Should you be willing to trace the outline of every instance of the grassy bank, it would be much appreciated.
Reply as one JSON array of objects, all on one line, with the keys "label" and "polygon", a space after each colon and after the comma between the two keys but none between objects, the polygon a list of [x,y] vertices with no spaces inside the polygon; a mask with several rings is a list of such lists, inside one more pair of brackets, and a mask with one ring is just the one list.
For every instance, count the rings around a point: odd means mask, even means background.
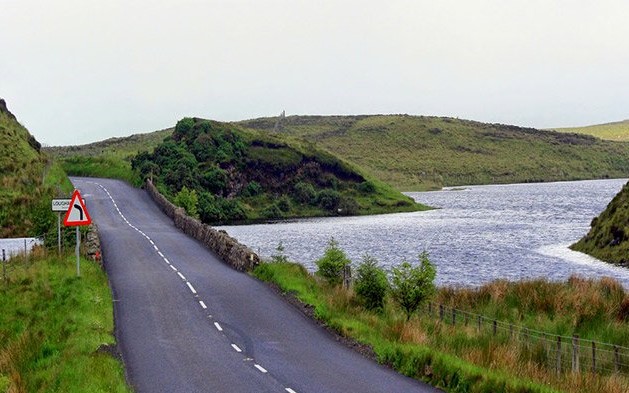
[{"label": "grassy bank", "polygon": [[8,283],[0,282],[0,375],[0,392],[131,392],[126,385],[122,364],[108,353],[107,345],[114,344],[112,300],[105,273],[93,262],[82,260],[82,278],[76,278],[74,255],[65,255],[61,257],[40,255],[30,259],[29,263],[16,258],[9,262]]},{"label": "grassy bank", "polygon": [[[629,169],[629,144],[599,140],[587,135],[552,132],[501,124],[490,124],[444,117],[396,115],[370,115],[366,116],[289,116],[281,120],[280,133],[309,140],[362,169],[372,176],[405,191],[423,190],[458,185],[533,182],[588,179],[612,177],[623,178]],[[273,132],[278,118],[260,118],[237,123],[244,127]]]},{"label": "grassy bank", "polygon": [[[388,299],[381,313],[365,310],[352,292],[338,287],[329,287],[308,273],[302,266],[289,263],[270,263],[259,266],[253,273],[258,278],[278,285],[282,291],[292,294],[305,303],[313,306],[315,316],[337,332],[372,347],[378,360],[411,377],[423,380],[452,392],[608,392],[618,393],[627,391],[629,384],[627,377],[564,373],[558,376],[548,365],[543,353],[535,348],[525,348],[503,336],[493,337],[490,330],[478,331],[472,327],[453,327],[423,313],[416,315],[407,322],[403,313]],[[565,334],[579,333],[583,336],[625,345],[629,342],[629,324],[624,320],[623,305],[629,303],[622,287],[612,280],[590,281],[575,278],[565,283],[550,283],[543,281],[516,283],[496,282],[477,289],[461,289],[441,288],[434,301],[534,328]]]},{"label": "grassy bank", "polygon": [[603,139],[615,141],[629,141],[629,120],[622,121],[581,127],[561,128],[553,129],[558,132],[577,133],[591,135]]}]

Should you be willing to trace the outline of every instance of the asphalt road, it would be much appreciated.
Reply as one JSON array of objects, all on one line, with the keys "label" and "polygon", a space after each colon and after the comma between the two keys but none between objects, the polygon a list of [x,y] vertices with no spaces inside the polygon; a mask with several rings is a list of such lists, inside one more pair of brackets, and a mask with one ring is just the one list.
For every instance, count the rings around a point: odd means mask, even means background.
[{"label": "asphalt road", "polygon": [[438,392],[434,388],[401,375],[366,358],[337,342],[331,334],[311,321],[293,306],[283,300],[263,283],[222,263],[213,253],[175,228],[171,221],[156,206],[145,191],[133,188],[120,181],[105,179],[71,178],[86,200],[87,210],[100,229],[104,262],[112,286],[117,339],[126,367],[128,380],[137,392],[186,392],[295,392],[299,393],[354,392]]}]

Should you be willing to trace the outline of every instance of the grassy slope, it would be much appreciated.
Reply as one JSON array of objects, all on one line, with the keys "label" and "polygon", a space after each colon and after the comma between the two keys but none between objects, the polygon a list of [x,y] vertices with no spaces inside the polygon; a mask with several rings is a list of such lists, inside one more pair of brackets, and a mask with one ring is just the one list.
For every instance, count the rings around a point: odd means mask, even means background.
[{"label": "grassy slope", "polygon": [[102,344],[114,344],[112,300],[105,273],[92,261],[82,260],[82,278],[76,278],[74,254],[60,257],[52,256],[31,258],[30,263],[17,259],[11,261],[9,275],[10,283],[0,283],[0,387],[0,392],[130,392],[125,382],[123,365],[106,352],[97,350]]},{"label": "grassy slope", "polygon": [[599,259],[610,262],[629,266],[629,182],[623,188],[614,198],[600,215],[592,221],[590,232],[571,248],[589,254]]},{"label": "grassy slope", "polygon": [[603,139],[615,141],[629,141],[629,120],[624,120],[624,121],[608,123],[581,127],[557,128],[553,130],[560,132],[587,134]]},{"label": "grassy slope", "polygon": [[49,154],[59,160],[68,174],[79,176],[96,176],[123,179],[136,186],[140,184],[141,180],[131,169],[131,158],[141,151],[151,151],[168,136],[172,134],[173,128],[142,134],[135,134],[127,137],[111,138],[106,140],[78,146],[51,147],[43,149]]},{"label": "grassy slope", "polygon": [[[0,392],[118,392],[127,391],[121,364],[109,355],[94,353],[100,344],[113,342],[112,302],[107,279],[102,271],[90,263],[86,263],[82,280],[74,278],[73,258],[40,257],[26,264],[17,257],[8,262],[8,282],[0,282]],[[50,202],[54,196],[69,196],[73,188],[61,166],[37,151],[38,143],[4,106],[4,102],[0,101],[0,237],[13,237],[48,234],[56,242],[56,217],[51,211]]]},{"label": "grassy slope", "polygon": [[[303,137],[314,142],[363,169],[377,178],[400,189],[409,190],[421,190],[455,185],[567,180],[626,176],[629,171],[629,144],[601,141],[588,136],[560,133],[447,118],[399,115],[380,116],[290,116],[283,120],[282,133]],[[239,122],[242,126],[272,132],[277,118],[263,118]]]},{"label": "grassy slope", "polygon": [[[422,314],[406,322],[403,314],[388,300],[382,313],[373,313],[362,308],[352,292],[337,288],[330,288],[311,275],[300,265],[288,263],[270,263],[260,265],[253,273],[259,278],[276,284],[285,292],[293,294],[303,302],[313,306],[315,316],[342,335],[353,338],[372,347],[379,361],[389,364],[402,373],[444,388],[451,392],[548,392],[552,391],[621,393],[629,389],[629,381],[626,377],[564,374],[557,376],[553,369],[545,367],[550,362],[542,348],[533,350],[508,339],[508,332],[493,339],[489,328],[480,334],[473,326],[456,328],[436,322],[435,318]],[[574,278],[564,283],[550,283],[543,281],[512,283],[500,281],[475,289],[440,288],[435,301],[528,327],[563,334],[579,333],[584,337],[613,342],[623,345],[629,344],[629,324],[621,320],[621,304],[629,302],[621,286],[612,280],[590,281]]]},{"label": "grassy slope", "polygon": [[53,218],[50,208],[50,197],[67,194],[73,189],[62,169],[45,155],[37,150],[38,144],[30,134],[15,118],[9,111],[0,109],[0,237],[17,237],[29,235],[42,235],[46,230],[47,221]]}]

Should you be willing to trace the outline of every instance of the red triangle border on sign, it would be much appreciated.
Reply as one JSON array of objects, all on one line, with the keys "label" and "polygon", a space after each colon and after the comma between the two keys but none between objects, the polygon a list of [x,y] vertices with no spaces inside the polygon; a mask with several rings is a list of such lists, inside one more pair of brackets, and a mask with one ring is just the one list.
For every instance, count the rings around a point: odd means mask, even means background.
[{"label": "red triangle border on sign", "polygon": [[[64,226],[80,226],[91,225],[92,221],[87,209],[78,189],[76,189],[73,194],[71,199],[69,208],[66,212],[63,222]],[[74,206],[78,202],[83,210],[85,220],[81,221],[69,221],[70,212],[71,212]]]}]

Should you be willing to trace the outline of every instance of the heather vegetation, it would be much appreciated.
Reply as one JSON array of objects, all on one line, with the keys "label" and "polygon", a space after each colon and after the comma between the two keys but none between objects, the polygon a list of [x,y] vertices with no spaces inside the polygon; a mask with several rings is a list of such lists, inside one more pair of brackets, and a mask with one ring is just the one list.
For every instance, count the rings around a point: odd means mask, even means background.
[{"label": "heather vegetation", "polygon": [[190,215],[197,216],[205,223],[221,223],[238,221],[310,216],[369,214],[419,210],[424,207],[389,187],[362,175],[349,165],[307,143],[293,141],[252,131],[245,131],[234,125],[192,118],[185,118],[178,122],[172,135],[168,137],[151,152],[145,151],[141,152],[131,160],[132,169],[142,178],[152,178],[161,192],[176,204],[185,208]]},{"label": "heather vegetation", "polygon": [[[500,124],[489,124],[472,121],[441,117],[394,115],[371,115],[367,116],[287,116],[280,121],[279,134],[304,138],[315,143],[360,168],[374,177],[404,191],[424,190],[459,185],[534,182],[604,178],[623,178],[629,171],[629,143],[603,141],[588,135],[547,131]],[[278,118],[260,118],[237,123],[245,127],[272,133]]]}]

